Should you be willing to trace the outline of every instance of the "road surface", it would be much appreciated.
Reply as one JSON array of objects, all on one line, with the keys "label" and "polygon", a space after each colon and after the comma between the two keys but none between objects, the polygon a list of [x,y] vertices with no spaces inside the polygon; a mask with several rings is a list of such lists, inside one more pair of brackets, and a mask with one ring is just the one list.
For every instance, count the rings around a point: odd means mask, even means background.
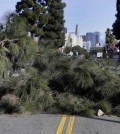
[{"label": "road surface", "polygon": [[55,115],[43,114],[39,114],[41,115],[26,116],[18,115],[20,116],[11,115],[13,116],[7,115],[0,115],[0,134],[120,134],[120,118],[118,117],[113,117],[115,116],[109,117],[105,116],[101,117],[97,117],[91,118],[74,116],[62,115]]}]

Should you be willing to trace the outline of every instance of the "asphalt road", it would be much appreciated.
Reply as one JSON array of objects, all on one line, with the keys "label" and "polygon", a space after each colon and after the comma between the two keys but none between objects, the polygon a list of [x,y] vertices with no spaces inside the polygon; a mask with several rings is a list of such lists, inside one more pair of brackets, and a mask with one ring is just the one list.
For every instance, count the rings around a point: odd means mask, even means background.
[{"label": "asphalt road", "polygon": [[88,118],[75,116],[57,115],[39,114],[41,115],[26,116],[18,115],[20,116],[11,115],[13,116],[7,115],[0,115],[0,134],[120,134],[120,118],[118,117],[113,117],[115,116],[109,117],[105,116],[101,117]]}]

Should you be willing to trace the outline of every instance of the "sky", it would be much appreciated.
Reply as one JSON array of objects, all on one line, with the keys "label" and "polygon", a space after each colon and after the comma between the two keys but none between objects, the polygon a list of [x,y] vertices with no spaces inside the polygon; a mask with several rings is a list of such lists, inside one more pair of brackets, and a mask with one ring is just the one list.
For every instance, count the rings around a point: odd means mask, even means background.
[{"label": "sky", "polygon": [[[67,28],[69,33],[70,32],[74,32],[76,24],[80,25],[79,26],[81,36],[82,35],[87,33],[88,32],[92,32],[99,31],[101,34],[101,38],[103,39],[105,35],[104,34],[106,29],[108,28],[112,28],[112,24],[113,24],[116,18],[115,19],[116,9],[116,0],[64,0],[62,1],[66,3],[66,7],[64,12],[65,22],[66,20],[65,25]],[[13,11],[15,10],[15,6],[18,1],[21,1],[19,0],[0,0],[0,19],[1,17],[2,19],[6,12]]]}]

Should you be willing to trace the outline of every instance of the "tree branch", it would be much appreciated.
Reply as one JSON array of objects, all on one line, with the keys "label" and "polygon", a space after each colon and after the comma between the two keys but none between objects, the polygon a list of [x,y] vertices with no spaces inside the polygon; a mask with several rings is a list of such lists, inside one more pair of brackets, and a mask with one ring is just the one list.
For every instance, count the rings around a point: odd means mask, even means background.
[{"label": "tree branch", "polygon": [[0,46],[4,47],[3,46],[6,41],[7,42],[12,42],[20,40],[18,39],[5,39],[1,41],[0,42]]}]

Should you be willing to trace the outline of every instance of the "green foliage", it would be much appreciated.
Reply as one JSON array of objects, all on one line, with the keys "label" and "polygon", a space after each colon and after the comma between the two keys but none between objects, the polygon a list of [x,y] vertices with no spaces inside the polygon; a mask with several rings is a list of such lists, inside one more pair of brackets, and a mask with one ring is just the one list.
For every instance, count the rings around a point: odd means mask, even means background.
[{"label": "green foliage", "polygon": [[22,63],[25,64],[23,63],[30,64],[33,62],[33,61],[35,57],[37,49],[37,46],[34,40],[29,37],[25,37],[27,38],[22,38],[19,43],[19,48],[20,46],[19,51],[18,61],[20,62],[21,65]]},{"label": "green foliage", "polygon": [[102,64],[100,65],[106,68],[107,66],[110,67],[116,67],[120,64],[118,62],[113,59],[102,59],[98,61],[100,62],[98,63]]},{"label": "green foliage", "polygon": [[64,26],[64,9],[66,5],[64,5],[66,4],[62,2],[62,0],[55,1],[49,0],[51,1],[46,1],[46,2],[48,5],[48,12],[49,16],[48,19],[48,23],[47,23],[45,28],[44,29],[45,33],[44,40],[47,40],[49,44],[48,45],[54,48],[58,48],[63,46],[65,43],[65,33],[63,32]]},{"label": "green foliage", "polygon": [[120,117],[120,105],[119,105],[115,107],[114,106],[113,113],[114,114]]},{"label": "green foliage", "polygon": [[16,81],[16,85],[15,90],[16,95],[23,100],[37,99],[43,94],[48,91],[47,81],[43,79],[37,74],[36,70],[31,68],[27,73],[26,71],[26,74],[22,76],[22,79]]},{"label": "green foliage", "polygon": [[89,56],[88,52],[84,49],[79,46],[76,46],[72,47],[65,47],[64,51],[66,54],[70,53],[70,51],[74,52],[78,52],[78,55],[83,55],[81,54],[85,55],[86,58],[90,57]]},{"label": "green foliage", "polygon": [[9,68],[10,64],[7,58],[3,57],[0,57],[0,78],[6,78],[8,76],[8,72],[10,68],[10,66]]},{"label": "green foliage", "polygon": [[48,86],[47,85],[47,81],[37,74],[37,71],[33,68],[28,68],[24,74],[17,78],[12,78],[10,81],[10,85],[9,83],[8,87],[12,88],[12,92],[17,96],[19,97],[19,107],[21,112],[31,112],[35,113],[36,112],[40,112],[45,111],[46,108],[50,107],[53,103],[54,101],[52,96],[51,95],[51,91],[50,91]]},{"label": "green foliage", "polygon": [[112,30],[111,31],[108,27],[105,33],[106,34],[105,41],[106,45],[103,47],[104,57],[105,59],[106,57],[109,58],[107,57],[112,58],[114,53],[116,53],[116,49],[115,51],[116,47],[115,45],[116,43],[115,36],[113,35]]},{"label": "green foliage", "polygon": [[67,55],[68,54],[72,51],[72,48],[70,47],[65,47],[64,51]]},{"label": "green foliage", "polygon": [[111,30],[110,30],[108,27],[106,31],[105,34],[106,32],[106,36],[105,40],[106,44],[111,45],[115,43],[115,39],[114,35],[113,35]]},{"label": "green foliage", "polygon": [[117,14],[115,15],[116,17],[116,19],[112,26],[113,28],[113,34],[115,35],[116,39],[118,39],[119,41],[120,37],[120,1],[118,0],[117,0],[116,5]]},{"label": "green foliage", "polygon": [[46,12],[46,8],[47,4],[44,8],[44,6],[42,6],[42,2],[44,1],[41,0],[37,1],[31,0],[25,1],[27,0],[22,0],[19,2],[17,2],[16,7],[16,12],[20,15],[18,16],[23,16],[21,17],[26,18],[28,27],[28,30],[34,34],[39,35],[39,36],[43,34],[43,26],[46,25],[48,19],[46,18],[48,18],[48,14]]},{"label": "green foliage", "polygon": [[58,99],[57,105],[58,109],[60,109],[59,111],[62,113],[73,114],[75,114],[84,115],[82,114],[83,112],[84,111],[90,108],[90,109],[94,108],[95,104],[87,99],[85,99],[81,98],[69,93],[61,93],[63,94],[59,94]]},{"label": "green foliage", "polygon": [[86,57],[87,59],[89,56],[89,55],[87,51],[79,46],[74,46],[72,49],[72,51],[77,51],[79,55],[84,54]]},{"label": "green foliage", "polygon": [[87,71],[87,68],[83,65],[85,64],[81,65],[79,64],[77,65],[77,64],[73,66],[72,64],[73,68],[72,66],[72,70],[74,73],[74,78],[76,82],[77,86],[79,86],[81,88],[85,89],[93,86],[93,80],[90,75],[89,71]]},{"label": "green foliage", "polygon": [[7,38],[18,38],[23,37],[27,35],[27,27],[26,20],[23,18],[14,13],[10,13],[12,14],[8,15],[6,25],[6,30],[5,31]]},{"label": "green foliage", "polygon": [[97,55],[97,52],[103,52],[103,48],[98,48],[94,50],[92,50],[88,53],[91,55]]},{"label": "green foliage", "polygon": [[98,104],[100,109],[106,114],[111,114],[112,112],[112,105],[109,101],[103,100],[104,101],[100,101],[99,104]]},{"label": "green foliage", "polygon": [[52,97],[47,95],[47,94],[44,93],[44,94],[39,97],[40,98],[36,100],[32,99],[34,100],[28,100],[24,102],[21,102],[20,107],[20,111],[23,113],[27,112],[34,113],[38,113],[46,111],[46,109],[49,109],[47,108],[52,107],[53,102],[54,102]]},{"label": "green foliage", "polygon": [[94,117],[96,115],[96,111],[93,109],[87,109],[81,112],[82,117],[83,116],[88,117]]},{"label": "green foliage", "polygon": [[41,37],[41,44],[42,44],[46,47],[58,48],[64,45],[65,37],[65,35],[63,31],[64,27],[64,14],[65,2],[64,4],[61,0],[57,1],[47,0],[42,0],[36,1],[32,0],[26,1],[27,0],[23,0],[19,2],[17,2],[16,8],[16,12],[21,16],[25,18],[26,18],[28,25],[28,31],[32,32],[31,33]]}]

